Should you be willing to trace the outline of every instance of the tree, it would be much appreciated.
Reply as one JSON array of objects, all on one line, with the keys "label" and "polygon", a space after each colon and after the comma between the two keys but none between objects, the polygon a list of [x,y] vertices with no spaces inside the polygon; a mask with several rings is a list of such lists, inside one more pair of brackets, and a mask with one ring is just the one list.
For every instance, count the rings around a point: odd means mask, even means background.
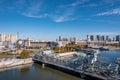
[{"label": "tree", "polygon": [[31,53],[27,50],[23,50],[20,55],[22,59],[29,58],[31,56],[29,54]]},{"label": "tree", "polygon": [[9,46],[5,46],[5,48],[9,48]]}]

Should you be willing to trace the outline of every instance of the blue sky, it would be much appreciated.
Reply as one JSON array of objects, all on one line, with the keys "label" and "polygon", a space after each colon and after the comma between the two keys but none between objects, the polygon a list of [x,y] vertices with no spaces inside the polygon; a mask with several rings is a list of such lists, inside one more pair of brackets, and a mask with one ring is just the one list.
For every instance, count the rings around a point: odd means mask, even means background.
[{"label": "blue sky", "polygon": [[21,38],[25,38],[30,36],[35,38],[38,39],[54,39],[58,37],[60,35],[64,37],[68,37],[73,36],[81,38],[85,38],[87,34],[96,34],[113,35],[120,34],[120,0],[0,0],[0,33],[14,33],[19,32]]}]

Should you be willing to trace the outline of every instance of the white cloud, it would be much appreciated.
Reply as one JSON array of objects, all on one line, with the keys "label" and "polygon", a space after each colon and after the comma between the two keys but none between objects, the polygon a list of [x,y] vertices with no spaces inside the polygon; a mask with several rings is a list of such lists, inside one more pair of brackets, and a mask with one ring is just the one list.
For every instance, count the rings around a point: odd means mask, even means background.
[{"label": "white cloud", "polygon": [[[19,13],[27,17],[36,18],[43,18],[48,16],[48,14],[46,13],[41,13],[42,9],[42,4],[41,0],[36,2],[32,1],[34,2],[30,1],[29,4],[30,5],[27,5],[25,10],[23,11],[19,11]],[[20,2],[19,1],[19,3],[20,3]]]},{"label": "white cloud", "polygon": [[[69,7],[69,8],[62,8],[62,10],[61,9],[59,9],[55,13],[50,16],[49,16],[52,20],[56,22],[64,22],[64,21],[71,21],[77,19],[79,17],[73,14],[75,13],[75,7]],[[64,9],[64,10],[63,9]],[[63,10],[63,11],[62,10]]]},{"label": "white cloud", "polygon": [[57,22],[62,22],[67,20],[64,16],[61,16],[53,18],[54,21]]},{"label": "white cloud", "polygon": [[46,12],[46,9],[45,8],[47,7],[48,3],[47,4],[42,1],[38,1],[40,2],[36,2],[32,3],[34,2],[29,2],[29,6],[28,4],[27,7],[24,11],[20,11],[19,13],[27,17],[38,18],[45,18],[46,17],[51,19],[55,22],[61,22],[74,20],[77,18],[73,18],[76,16],[73,16],[75,11],[75,9],[76,7],[69,6],[63,7],[59,7],[63,4],[61,4],[55,7],[56,9],[51,12]]},{"label": "white cloud", "polygon": [[46,14],[40,14],[42,15],[38,14],[40,15],[36,15],[29,13],[23,13],[23,15],[27,17],[38,18],[43,18],[48,16],[48,14],[44,13]]},{"label": "white cloud", "polygon": [[76,0],[76,1],[70,4],[64,6],[68,6],[75,7],[79,5],[83,4],[89,1],[90,0]]},{"label": "white cloud", "polygon": [[120,8],[115,8],[117,9],[114,9],[110,11],[99,13],[95,15],[97,16],[102,16],[107,15],[111,15],[115,14],[120,15]]},{"label": "white cloud", "polygon": [[77,19],[77,18],[66,17],[65,15],[63,16],[55,17],[51,18],[54,20],[52,21],[58,22],[71,21]]},{"label": "white cloud", "polygon": [[77,12],[79,5],[83,4],[88,1],[90,0],[73,0],[73,2],[67,3],[63,4],[65,3],[61,3],[65,0],[60,1],[57,5],[53,6],[49,6],[51,5],[55,5],[52,3],[46,3],[46,1],[44,0],[34,0],[36,1],[30,0],[18,0],[16,1],[11,1],[12,4],[9,6],[4,6],[7,7],[7,12],[8,10],[13,11],[19,13],[21,15],[26,16],[24,17],[39,18],[46,18],[46,17],[50,19],[55,22],[59,22],[70,21],[78,19],[79,17],[78,18],[79,14]]}]

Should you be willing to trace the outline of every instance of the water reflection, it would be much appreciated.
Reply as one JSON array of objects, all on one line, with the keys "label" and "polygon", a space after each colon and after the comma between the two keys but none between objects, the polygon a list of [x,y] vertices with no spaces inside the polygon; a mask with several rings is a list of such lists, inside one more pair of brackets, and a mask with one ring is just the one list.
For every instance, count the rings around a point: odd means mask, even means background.
[{"label": "water reflection", "polygon": [[98,58],[101,62],[102,61],[110,63],[115,63],[116,59],[119,58],[120,58],[120,50],[113,50],[109,51],[105,51],[101,52]]},{"label": "water reflection", "polygon": [[24,67],[20,69],[20,72],[23,74],[27,74],[29,71],[29,67],[28,66],[26,67],[25,65]]},{"label": "water reflection", "polygon": [[0,72],[0,80],[80,80],[82,79],[69,75],[64,73],[50,68],[46,67],[44,69],[40,66],[42,65],[36,64],[32,64],[34,65],[24,66],[18,67],[10,69]]}]

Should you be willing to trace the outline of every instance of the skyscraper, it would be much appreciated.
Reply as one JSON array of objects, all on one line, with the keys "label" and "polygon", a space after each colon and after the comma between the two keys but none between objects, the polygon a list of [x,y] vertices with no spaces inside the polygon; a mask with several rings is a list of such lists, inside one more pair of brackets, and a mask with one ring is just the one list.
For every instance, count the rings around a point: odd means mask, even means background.
[{"label": "skyscraper", "polygon": [[18,35],[16,34],[0,34],[0,42],[3,43],[4,46],[4,43],[12,43],[12,44],[16,42],[18,38]]},{"label": "skyscraper", "polygon": [[116,41],[120,41],[120,35],[117,35],[116,37]]},{"label": "skyscraper", "polygon": [[98,41],[100,41],[100,35],[96,35],[97,42]]},{"label": "skyscraper", "polygon": [[90,41],[94,41],[94,36],[92,34],[90,37]]},{"label": "skyscraper", "polygon": [[101,36],[100,39],[100,41],[104,41],[105,40],[104,36]]},{"label": "skyscraper", "polygon": [[106,36],[106,41],[109,41],[109,36]]},{"label": "skyscraper", "polygon": [[62,41],[61,36],[59,36],[59,41]]},{"label": "skyscraper", "polygon": [[87,35],[87,41],[90,41],[90,37],[91,36]]}]

